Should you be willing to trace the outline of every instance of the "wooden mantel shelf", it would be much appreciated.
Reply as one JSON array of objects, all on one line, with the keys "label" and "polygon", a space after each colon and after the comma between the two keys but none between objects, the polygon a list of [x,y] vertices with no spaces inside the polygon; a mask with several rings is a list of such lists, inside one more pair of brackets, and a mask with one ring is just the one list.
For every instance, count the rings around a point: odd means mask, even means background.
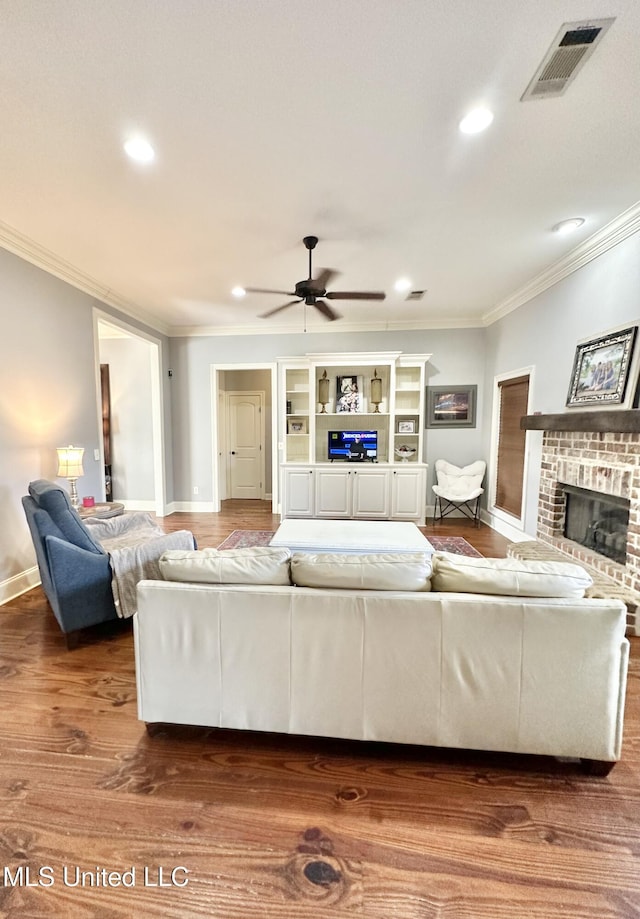
[{"label": "wooden mantel shelf", "polygon": [[633,433],[640,432],[640,409],[622,410],[610,409],[612,410],[570,411],[557,414],[548,414],[528,415],[521,418],[519,428],[527,430],[587,432],[622,433]]}]

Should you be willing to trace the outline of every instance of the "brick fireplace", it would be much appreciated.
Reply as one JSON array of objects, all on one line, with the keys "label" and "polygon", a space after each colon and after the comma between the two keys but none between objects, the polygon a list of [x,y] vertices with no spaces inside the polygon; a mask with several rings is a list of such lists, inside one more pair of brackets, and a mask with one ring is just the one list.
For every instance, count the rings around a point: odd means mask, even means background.
[{"label": "brick fireplace", "polygon": [[[640,431],[617,432],[545,429],[543,440],[538,526],[538,539],[598,571],[621,586],[635,593],[640,590]],[[563,484],[630,501],[625,564],[621,564],[587,547],[566,538],[564,534],[566,495]],[[566,425],[568,413],[562,416],[545,416],[549,418],[563,418]],[[588,421],[581,420],[581,425],[589,425]]]}]

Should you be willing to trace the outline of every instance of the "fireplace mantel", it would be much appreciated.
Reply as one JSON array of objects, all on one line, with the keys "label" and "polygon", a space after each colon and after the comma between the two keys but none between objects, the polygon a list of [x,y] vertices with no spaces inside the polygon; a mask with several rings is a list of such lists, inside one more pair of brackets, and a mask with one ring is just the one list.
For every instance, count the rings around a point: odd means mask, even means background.
[{"label": "fireplace mantel", "polygon": [[520,419],[520,428],[526,430],[585,432],[608,433],[635,433],[640,432],[640,409],[622,410],[601,410],[568,412],[553,414],[526,415]]}]

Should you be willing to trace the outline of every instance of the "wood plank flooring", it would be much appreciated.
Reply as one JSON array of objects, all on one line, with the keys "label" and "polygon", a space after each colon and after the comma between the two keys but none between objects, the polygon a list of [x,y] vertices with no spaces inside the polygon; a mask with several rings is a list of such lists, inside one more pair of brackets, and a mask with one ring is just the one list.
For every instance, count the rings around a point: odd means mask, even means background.
[{"label": "wood plank flooring", "polygon": [[[129,624],[89,630],[76,650],[69,652],[40,588],[0,607],[0,841],[3,881],[0,891],[0,919],[188,919],[206,917],[286,919],[366,917],[370,919],[628,919],[640,917],[640,697],[639,639],[633,639],[622,759],[607,778],[585,777],[574,764],[541,758],[221,731],[174,728],[150,738],[137,718],[132,635]],[[226,502],[221,514],[177,514],[163,520],[166,529],[192,528],[200,546],[216,546],[234,529],[277,529],[278,520],[265,502]],[[455,520],[423,529],[424,534],[462,535],[485,555],[505,555],[507,541],[486,527]]]}]

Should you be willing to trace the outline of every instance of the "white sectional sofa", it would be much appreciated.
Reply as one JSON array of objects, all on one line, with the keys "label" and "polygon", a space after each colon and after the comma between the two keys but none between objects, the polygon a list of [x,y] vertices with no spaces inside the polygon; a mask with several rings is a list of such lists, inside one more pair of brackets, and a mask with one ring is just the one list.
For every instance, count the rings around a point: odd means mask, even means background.
[{"label": "white sectional sofa", "polygon": [[139,718],[150,726],[158,722],[579,758],[594,772],[605,774],[620,757],[629,644],[625,636],[626,610],[621,601],[583,599],[591,578],[578,565],[505,559],[466,558],[444,554],[370,555],[293,554],[269,547],[239,550],[168,551],[160,561],[164,580],[140,582],[134,627]]}]

